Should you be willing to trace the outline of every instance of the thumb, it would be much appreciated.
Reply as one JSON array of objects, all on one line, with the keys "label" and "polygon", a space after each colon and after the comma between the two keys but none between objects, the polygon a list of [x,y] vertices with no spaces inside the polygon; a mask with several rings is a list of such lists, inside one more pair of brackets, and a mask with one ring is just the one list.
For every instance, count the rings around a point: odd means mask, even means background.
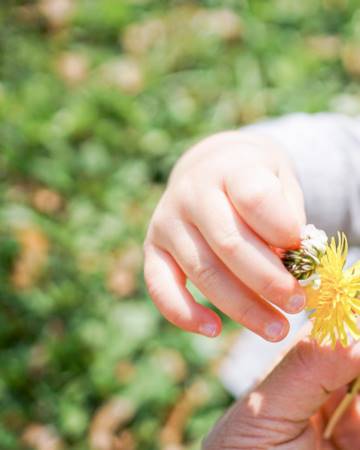
[{"label": "thumb", "polygon": [[287,420],[298,421],[309,419],[326,401],[332,392],[349,383],[360,374],[360,342],[344,349],[339,345],[335,349],[325,346],[321,347],[313,341],[306,340],[299,343],[270,375],[255,392],[262,400],[261,411],[275,417],[280,417],[285,412]]},{"label": "thumb", "polygon": [[[249,448],[269,448],[287,442],[294,442],[295,448],[315,448],[315,437],[309,420],[327,400],[333,392],[350,382],[360,374],[360,342],[346,349],[339,346],[334,350],[328,347],[321,347],[312,341],[302,341],[292,350],[261,385],[246,398],[235,405],[224,418],[215,429],[222,441],[230,439],[232,444],[236,443],[249,442]],[[231,448],[244,448],[235,445]]]}]

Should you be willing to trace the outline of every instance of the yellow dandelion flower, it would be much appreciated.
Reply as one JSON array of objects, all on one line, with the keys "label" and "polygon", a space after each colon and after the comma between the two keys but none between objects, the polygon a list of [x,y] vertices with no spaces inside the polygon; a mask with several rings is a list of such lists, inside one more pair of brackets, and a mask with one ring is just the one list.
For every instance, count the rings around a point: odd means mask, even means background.
[{"label": "yellow dandelion flower", "polygon": [[348,244],[345,234],[339,234],[337,244],[333,237],[328,245],[325,252],[320,261],[317,271],[321,284],[317,290],[312,284],[306,288],[308,297],[307,308],[312,311],[311,316],[313,323],[313,327],[311,335],[319,344],[330,342],[333,348],[338,340],[345,348],[349,343],[349,335],[356,339],[360,339],[360,330],[357,325],[357,318],[360,313],[360,300],[359,296],[360,288],[360,261],[346,271],[344,268],[348,253]]}]

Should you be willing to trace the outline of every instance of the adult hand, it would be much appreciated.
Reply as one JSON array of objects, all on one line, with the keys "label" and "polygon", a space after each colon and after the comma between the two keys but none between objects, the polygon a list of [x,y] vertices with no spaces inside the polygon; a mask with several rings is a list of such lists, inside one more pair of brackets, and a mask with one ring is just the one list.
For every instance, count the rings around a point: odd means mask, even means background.
[{"label": "adult hand", "polygon": [[203,450],[276,450],[353,450],[360,449],[360,396],[355,399],[336,427],[330,441],[325,441],[322,435],[331,415],[347,391],[348,384],[360,374],[360,342],[346,349],[338,347],[334,350],[327,347],[319,347],[315,342],[301,341],[261,384],[243,400],[237,402],[218,423],[204,442]]}]

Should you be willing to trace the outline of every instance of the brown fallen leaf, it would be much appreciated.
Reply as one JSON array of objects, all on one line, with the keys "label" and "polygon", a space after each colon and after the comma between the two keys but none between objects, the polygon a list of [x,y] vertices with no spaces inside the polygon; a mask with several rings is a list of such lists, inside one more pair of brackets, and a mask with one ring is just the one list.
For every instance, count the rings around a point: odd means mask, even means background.
[{"label": "brown fallen leaf", "polygon": [[129,383],[133,378],[136,372],[136,365],[133,363],[127,360],[123,360],[118,362],[115,369],[115,375],[118,380],[122,383]]},{"label": "brown fallen leaf", "polygon": [[63,204],[63,200],[60,195],[56,192],[45,188],[39,188],[34,191],[31,198],[31,201],[34,207],[39,211],[46,214],[53,214],[57,212],[62,208]]},{"label": "brown fallen leaf", "polygon": [[185,361],[182,355],[178,351],[171,349],[161,349],[154,353],[152,357],[158,367],[160,368],[176,382],[182,382],[186,378],[187,372],[187,366]]},{"label": "brown fallen leaf", "polygon": [[45,369],[47,365],[49,360],[49,356],[44,345],[40,344],[35,344],[37,345],[32,346],[29,353],[29,358],[28,365],[30,372],[34,375],[38,375],[42,373]]},{"label": "brown fallen leaf", "polygon": [[40,0],[38,4],[38,8],[41,14],[45,19],[48,23],[50,27],[54,29],[58,29],[64,27],[69,21],[72,15],[74,8],[74,4],[73,0]]},{"label": "brown fallen leaf", "polygon": [[166,35],[166,28],[164,22],[159,19],[153,19],[142,22],[129,25],[122,34],[121,41],[123,47],[127,52],[140,55],[144,54],[155,45],[165,39]]},{"label": "brown fallen leaf", "polygon": [[114,260],[111,265],[107,278],[107,287],[110,292],[121,298],[130,296],[137,290],[137,275],[142,265],[142,252],[139,246],[134,245],[122,250],[119,254],[115,256]]},{"label": "brown fallen leaf", "polygon": [[88,75],[89,71],[89,66],[87,58],[83,55],[78,53],[68,52],[61,55],[58,60],[56,64],[56,69],[58,74],[62,80],[70,86],[75,86],[85,81]]},{"label": "brown fallen leaf", "polygon": [[312,52],[318,57],[324,60],[332,60],[338,58],[340,54],[341,46],[341,41],[339,37],[334,35],[319,35],[315,36],[312,36],[307,39],[306,42]]},{"label": "brown fallen leaf", "polygon": [[137,285],[136,274],[132,271],[128,269],[124,268],[120,266],[115,266],[110,273],[107,280],[107,286],[108,290],[117,296],[121,298],[127,297],[134,293],[137,289]]},{"label": "brown fallen leaf", "polygon": [[16,6],[15,12],[16,18],[17,18],[21,21],[32,24],[38,22],[39,20],[39,11],[36,4],[28,4],[26,5],[21,5],[17,7]]},{"label": "brown fallen leaf", "polygon": [[174,408],[170,413],[160,435],[161,448],[164,450],[168,450],[172,448],[177,448],[181,449],[184,441],[184,433],[187,422],[192,415],[194,411],[206,403],[210,396],[211,391],[208,385],[205,381],[199,379],[193,382],[191,386],[187,389],[185,391],[175,404]]},{"label": "brown fallen leaf", "polygon": [[123,430],[116,439],[115,443],[115,447],[114,450],[135,450],[136,448],[136,443],[135,438],[133,434],[130,430]]},{"label": "brown fallen leaf", "polygon": [[228,41],[236,40],[242,37],[243,33],[243,26],[239,15],[234,11],[228,8],[220,8],[218,9],[201,9],[195,13],[191,23],[196,31],[197,30],[219,36],[218,37],[223,40]]},{"label": "brown fallen leaf", "polygon": [[22,438],[23,443],[27,446],[34,450],[64,450],[64,444],[62,440],[53,427],[51,426],[40,424],[34,423],[27,426],[23,433]]},{"label": "brown fallen leaf", "polygon": [[35,285],[42,274],[47,263],[49,250],[49,243],[47,238],[43,233],[43,232],[35,228],[26,228],[21,230],[16,234],[21,248],[20,253],[15,263],[12,275],[12,284],[18,289],[28,289]]},{"label": "brown fallen leaf", "polygon": [[106,63],[102,68],[102,72],[103,80],[108,84],[117,88],[122,92],[129,95],[135,95],[139,93],[143,90],[145,82],[144,81],[144,77],[142,69],[139,64],[135,59],[128,57],[123,57]]},{"label": "brown fallen leaf", "polygon": [[125,248],[120,251],[117,257],[118,262],[121,266],[130,270],[136,271],[142,268],[143,260],[143,252],[141,246],[137,244],[131,244]]},{"label": "brown fallen leaf", "polygon": [[344,46],[344,47],[341,53],[341,57],[343,65],[345,69],[351,76],[356,77],[360,77],[360,45],[354,44],[348,44]]},{"label": "brown fallen leaf", "polygon": [[[111,399],[98,409],[95,414],[90,425],[89,442],[92,450],[118,450],[122,447],[118,447],[119,443],[119,437],[122,437],[118,433],[122,427],[134,417],[135,411],[135,406],[130,400],[120,397],[116,397]],[[124,449],[129,450],[132,448],[125,448]]]},{"label": "brown fallen leaf", "polygon": [[31,192],[32,186],[25,183],[16,183],[18,184],[13,184],[6,189],[4,198],[5,197],[7,201],[17,203],[24,203],[28,200],[29,192]]}]

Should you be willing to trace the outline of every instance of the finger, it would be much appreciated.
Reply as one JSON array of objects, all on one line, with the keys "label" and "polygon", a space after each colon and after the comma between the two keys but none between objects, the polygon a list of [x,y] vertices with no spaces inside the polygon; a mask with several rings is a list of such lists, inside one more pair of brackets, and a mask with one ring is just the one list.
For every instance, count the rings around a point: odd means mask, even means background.
[{"label": "finger", "polygon": [[[330,448],[340,448],[343,450],[353,450],[360,441],[360,398],[358,395],[344,412],[332,433],[331,441],[336,446]],[[316,415],[321,418],[318,421],[319,435],[323,436],[325,428],[332,417],[335,411],[348,392],[348,386],[345,385],[334,392],[333,392],[322,408],[322,414]],[[322,440],[323,449],[326,443],[329,447],[331,446],[330,441],[326,440],[327,441]]]},{"label": "finger", "polygon": [[247,286],[263,298],[278,306],[285,311],[291,313],[299,312],[305,306],[305,295],[297,280],[290,275],[283,265],[279,257],[243,222],[229,202],[225,194],[219,190],[214,190],[202,196],[203,200],[201,204],[189,203],[189,215],[206,241],[217,255],[234,274]]},{"label": "finger", "polygon": [[343,450],[351,450],[355,449],[360,442],[360,397],[357,397],[353,402],[350,407],[346,410],[342,418],[336,427],[332,439],[335,444],[337,448],[341,448]]},{"label": "finger", "polygon": [[284,188],[279,178],[269,169],[261,167],[251,167],[242,169],[240,177],[238,171],[232,173],[225,181],[225,189],[234,207],[242,218],[264,241],[273,246],[283,248],[297,248],[300,243],[300,239],[301,225],[299,221],[297,211],[295,207],[292,203],[292,198],[285,194]]},{"label": "finger", "polygon": [[178,220],[161,233],[162,244],[165,248],[174,258],[182,270],[200,291],[218,308],[235,321],[243,325],[267,340],[276,341],[283,339],[289,331],[289,325],[287,319],[276,309],[259,297],[236,278],[226,267],[212,251],[195,227]]},{"label": "finger", "polygon": [[317,450],[336,450],[332,444],[327,439],[326,442],[323,438],[325,423],[324,416],[320,410],[310,418],[309,424],[309,428],[313,430],[314,435],[316,444],[313,448]]},{"label": "finger", "polygon": [[221,321],[217,314],[204,306],[197,303],[186,288],[186,278],[178,266],[168,254],[158,248],[151,245],[146,247],[145,252],[145,261],[144,270],[145,280],[151,297],[158,308],[165,318],[175,325],[187,331],[198,333],[211,337],[217,336],[221,330]]},{"label": "finger", "polygon": [[297,178],[294,172],[287,166],[289,165],[285,165],[279,169],[278,176],[281,182],[283,187],[283,191],[287,199],[289,204],[294,210],[300,224],[303,227],[306,223],[306,217],[304,197],[303,192],[301,188]]}]

